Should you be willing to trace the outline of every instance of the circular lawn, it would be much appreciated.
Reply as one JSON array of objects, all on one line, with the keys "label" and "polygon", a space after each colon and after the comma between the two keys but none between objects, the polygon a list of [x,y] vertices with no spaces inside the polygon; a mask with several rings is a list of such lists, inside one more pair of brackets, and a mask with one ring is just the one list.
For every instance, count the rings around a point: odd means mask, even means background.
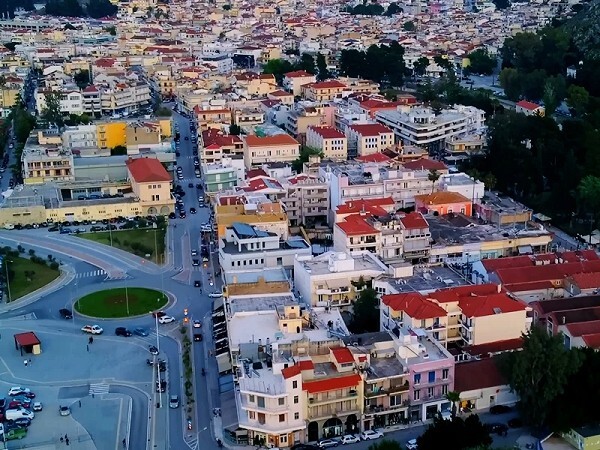
[{"label": "circular lawn", "polygon": [[168,303],[168,298],[164,293],[156,290],[144,288],[133,287],[131,288],[118,288],[98,291],[87,295],[81,298],[75,303],[74,307],[76,311],[84,315],[100,318],[122,318],[147,314],[152,311],[159,310]]}]

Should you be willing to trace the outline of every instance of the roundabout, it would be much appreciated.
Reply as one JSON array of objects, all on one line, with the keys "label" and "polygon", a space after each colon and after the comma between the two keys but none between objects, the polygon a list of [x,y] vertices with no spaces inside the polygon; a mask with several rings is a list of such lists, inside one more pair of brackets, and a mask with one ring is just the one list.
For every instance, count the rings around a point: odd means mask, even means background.
[{"label": "roundabout", "polygon": [[106,319],[111,319],[126,318],[146,315],[148,312],[159,310],[168,304],[168,298],[166,294],[158,290],[138,287],[122,287],[97,291],[86,295],[78,299],[74,304],[74,308],[79,314],[91,317]]}]

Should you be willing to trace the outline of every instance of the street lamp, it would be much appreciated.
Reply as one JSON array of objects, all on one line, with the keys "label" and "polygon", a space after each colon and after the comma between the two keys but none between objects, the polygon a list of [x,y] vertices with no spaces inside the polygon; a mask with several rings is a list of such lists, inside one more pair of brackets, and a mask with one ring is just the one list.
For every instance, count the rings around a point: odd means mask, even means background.
[{"label": "street lamp", "polygon": [[6,277],[7,286],[8,300],[9,304],[12,300],[11,299],[10,282],[9,277],[8,263],[12,263],[14,261],[10,260],[4,260],[5,265]]},{"label": "street lamp", "polygon": [[[157,404],[157,408],[161,408],[162,402],[162,391],[160,371],[160,363],[158,359],[158,355],[154,355],[154,361],[157,373],[157,389],[158,393],[157,397],[158,399]],[[160,354],[160,347],[158,329],[158,316],[159,315],[155,314],[156,341],[156,347],[158,351],[157,353]]]}]

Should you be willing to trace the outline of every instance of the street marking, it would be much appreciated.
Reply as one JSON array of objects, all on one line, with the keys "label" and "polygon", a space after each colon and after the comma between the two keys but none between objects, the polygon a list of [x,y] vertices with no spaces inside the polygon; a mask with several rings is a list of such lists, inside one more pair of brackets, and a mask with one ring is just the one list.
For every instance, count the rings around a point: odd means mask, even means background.
[{"label": "street marking", "polygon": [[94,384],[90,384],[89,393],[89,395],[98,395],[110,393],[109,392],[110,385],[105,383],[92,383]]},{"label": "street marking", "polygon": [[79,278],[78,279],[105,275],[108,273],[107,272],[103,270],[96,270],[94,271],[89,271],[85,272],[77,273],[75,278]]}]

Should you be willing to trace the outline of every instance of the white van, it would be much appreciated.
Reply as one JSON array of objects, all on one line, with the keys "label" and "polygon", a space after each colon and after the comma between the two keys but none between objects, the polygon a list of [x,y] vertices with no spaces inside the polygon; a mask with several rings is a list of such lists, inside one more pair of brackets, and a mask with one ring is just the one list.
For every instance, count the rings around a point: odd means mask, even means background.
[{"label": "white van", "polygon": [[5,411],[5,419],[8,420],[14,420],[20,418],[26,418],[33,419],[35,415],[34,412],[31,411],[21,407],[22,408],[14,409],[9,409]]},{"label": "white van", "polygon": [[12,224],[8,223],[4,225],[4,228],[8,230],[12,230],[16,227]]}]

